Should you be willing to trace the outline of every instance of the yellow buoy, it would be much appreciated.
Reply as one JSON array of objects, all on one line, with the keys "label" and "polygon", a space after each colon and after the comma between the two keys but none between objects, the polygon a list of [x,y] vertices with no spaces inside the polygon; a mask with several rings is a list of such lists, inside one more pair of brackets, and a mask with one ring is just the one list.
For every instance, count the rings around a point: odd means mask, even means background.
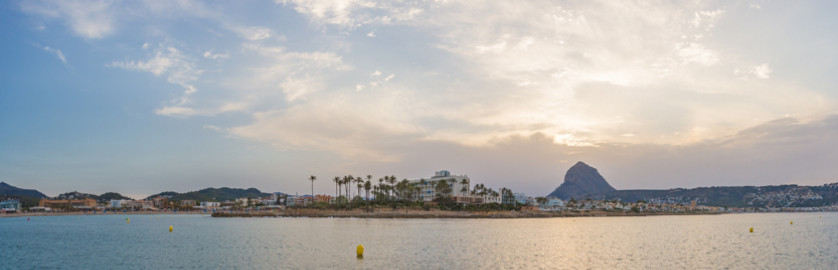
[{"label": "yellow buoy", "polygon": [[359,244],[356,249],[356,253],[358,258],[363,258],[364,249],[363,245],[361,245]]},{"label": "yellow buoy", "polygon": [[790,225],[794,224],[793,223],[793,221],[790,221]]},{"label": "yellow buoy", "polygon": [[130,219],[126,218],[126,224],[130,224]]},{"label": "yellow buoy", "polygon": [[749,232],[752,233],[753,233],[754,229],[753,227],[750,227]]},{"label": "yellow buoy", "polygon": [[173,226],[170,226],[169,229],[170,232],[174,231],[173,230]]}]

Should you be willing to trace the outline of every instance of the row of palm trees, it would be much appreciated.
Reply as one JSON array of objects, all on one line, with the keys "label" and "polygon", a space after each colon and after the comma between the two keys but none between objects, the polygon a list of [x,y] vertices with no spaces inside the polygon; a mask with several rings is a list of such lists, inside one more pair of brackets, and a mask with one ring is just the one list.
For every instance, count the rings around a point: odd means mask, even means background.
[{"label": "row of palm trees", "polygon": [[[342,177],[336,176],[332,180],[335,184],[336,189],[335,194],[336,198],[344,196],[348,199],[353,198],[351,193],[353,185],[358,188],[355,196],[361,196],[361,190],[365,190],[364,199],[369,201],[371,190],[373,195],[376,199],[391,200],[405,200],[412,201],[419,198],[423,186],[427,186],[428,180],[423,179],[418,182],[411,182],[405,178],[398,182],[396,177],[392,175],[379,178],[377,185],[372,182],[372,175],[367,175],[364,177],[348,175]],[[490,188],[486,188],[484,184],[476,184],[473,189],[469,189],[470,184],[468,179],[462,179],[460,183],[463,187],[459,190],[460,194],[468,194],[474,196],[501,196],[498,192]],[[455,183],[455,179],[449,179],[445,181],[439,181],[432,187],[435,189],[437,196],[444,196],[451,195],[452,191],[449,187],[448,183]],[[313,183],[317,180],[317,176],[311,175],[309,179],[312,185],[311,194],[314,199]],[[502,191],[508,190],[504,188]]]}]

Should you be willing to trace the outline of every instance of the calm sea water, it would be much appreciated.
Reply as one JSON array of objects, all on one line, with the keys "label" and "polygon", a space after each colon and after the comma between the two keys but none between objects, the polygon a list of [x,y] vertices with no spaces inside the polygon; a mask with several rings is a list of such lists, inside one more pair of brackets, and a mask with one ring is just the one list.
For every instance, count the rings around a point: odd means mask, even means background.
[{"label": "calm sea water", "polygon": [[[0,269],[328,269],[366,268],[373,269],[838,269],[838,213],[779,213],[775,214],[735,214],[702,216],[612,217],[527,219],[334,219],[312,218],[215,218],[199,215],[138,215],[35,217],[0,218]],[[354,257],[357,244],[365,245],[365,258]],[[754,227],[754,233],[748,233],[749,227]]]}]

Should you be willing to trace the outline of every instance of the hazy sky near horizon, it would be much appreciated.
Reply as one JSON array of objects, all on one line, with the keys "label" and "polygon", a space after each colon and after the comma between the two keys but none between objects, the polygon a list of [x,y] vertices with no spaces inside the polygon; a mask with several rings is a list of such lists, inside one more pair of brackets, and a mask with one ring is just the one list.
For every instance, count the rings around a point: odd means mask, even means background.
[{"label": "hazy sky near horizon", "polygon": [[345,174],[421,178],[444,168],[495,188],[506,187],[535,196],[546,195],[561,183],[566,169],[581,160],[598,169],[616,189],[638,189],[729,185],[818,184],[838,181],[838,66],[837,2],[734,1],[417,1],[316,0],[310,1],[181,1],[2,1],[0,7],[0,180],[20,187],[37,189],[50,195],[75,190],[92,193],[114,191],[139,197],[169,189],[182,192],[209,187],[255,187],[261,190],[308,194],[308,175],[316,175],[315,193],[334,193],[333,177]]}]

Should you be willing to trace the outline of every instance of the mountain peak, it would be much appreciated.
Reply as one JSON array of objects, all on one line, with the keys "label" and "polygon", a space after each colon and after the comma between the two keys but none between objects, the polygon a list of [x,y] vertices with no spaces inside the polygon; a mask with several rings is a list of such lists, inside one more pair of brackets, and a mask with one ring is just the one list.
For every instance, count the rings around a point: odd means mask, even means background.
[{"label": "mountain peak", "polygon": [[592,195],[602,194],[615,191],[615,190],[599,173],[596,168],[592,167],[581,161],[579,161],[568,170],[565,176],[563,183],[551,193],[547,196],[557,197],[565,199],[586,197]]}]

